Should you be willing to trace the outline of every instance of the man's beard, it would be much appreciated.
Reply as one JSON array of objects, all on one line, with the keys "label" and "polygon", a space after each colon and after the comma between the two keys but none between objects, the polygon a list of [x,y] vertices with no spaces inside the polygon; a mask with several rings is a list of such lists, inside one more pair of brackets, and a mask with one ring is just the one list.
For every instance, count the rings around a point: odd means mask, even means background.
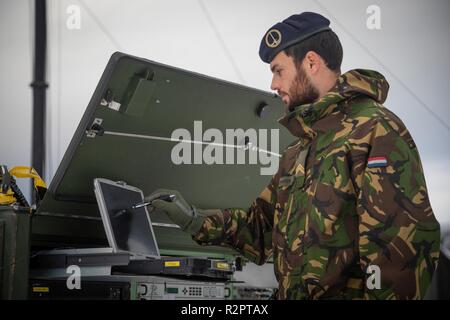
[{"label": "man's beard", "polygon": [[292,111],[298,106],[315,102],[319,98],[319,93],[317,89],[316,89],[308,78],[306,73],[301,66],[297,68],[297,74],[289,91],[290,102],[288,106],[288,112]]}]

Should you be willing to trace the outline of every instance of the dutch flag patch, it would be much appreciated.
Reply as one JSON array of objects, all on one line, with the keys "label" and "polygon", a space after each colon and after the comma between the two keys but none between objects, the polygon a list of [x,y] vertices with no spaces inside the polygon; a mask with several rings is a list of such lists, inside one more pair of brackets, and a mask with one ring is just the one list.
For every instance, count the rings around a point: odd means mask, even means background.
[{"label": "dutch flag patch", "polygon": [[386,167],[387,165],[387,161],[386,157],[370,157],[372,158],[368,158],[367,165],[367,167],[371,168],[376,167]]}]

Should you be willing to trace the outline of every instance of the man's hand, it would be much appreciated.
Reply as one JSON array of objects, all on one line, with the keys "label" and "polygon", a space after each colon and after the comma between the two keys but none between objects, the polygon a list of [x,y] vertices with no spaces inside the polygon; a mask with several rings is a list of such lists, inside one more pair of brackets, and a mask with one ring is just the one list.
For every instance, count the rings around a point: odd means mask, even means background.
[{"label": "man's hand", "polygon": [[[150,195],[144,198],[146,202],[152,202],[151,206],[166,213],[173,222],[180,226],[183,231],[194,234],[199,230],[203,223],[205,218],[204,214],[200,214],[198,210],[187,203],[179,192],[175,190],[158,189]],[[173,201],[155,200],[163,196],[168,196],[171,195],[175,195],[175,199]]]}]

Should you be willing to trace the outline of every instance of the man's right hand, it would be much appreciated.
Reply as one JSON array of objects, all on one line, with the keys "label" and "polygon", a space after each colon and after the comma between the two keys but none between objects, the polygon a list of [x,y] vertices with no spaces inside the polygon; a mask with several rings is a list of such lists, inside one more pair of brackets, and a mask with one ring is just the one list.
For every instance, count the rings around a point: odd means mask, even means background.
[{"label": "man's right hand", "polygon": [[[173,222],[180,226],[182,230],[192,234],[196,233],[200,228],[204,222],[205,216],[198,213],[198,210],[187,203],[179,192],[175,190],[159,189],[150,195],[144,198],[146,202],[152,202],[151,206],[166,213]],[[168,196],[173,194],[176,198],[172,201],[156,200],[162,196]]]}]

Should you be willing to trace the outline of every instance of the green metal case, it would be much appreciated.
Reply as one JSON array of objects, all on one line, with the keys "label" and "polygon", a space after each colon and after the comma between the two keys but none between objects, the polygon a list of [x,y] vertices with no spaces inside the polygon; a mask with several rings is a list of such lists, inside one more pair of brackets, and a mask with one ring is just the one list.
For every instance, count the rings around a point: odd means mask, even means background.
[{"label": "green metal case", "polygon": [[30,250],[30,213],[26,210],[15,210],[7,206],[0,206],[0,299],[27,299],[28,289],[28,282]]},{"label": "green metal case", "polygon": [[[261,175],[261,168],[269,166],[259,163],[251,163],[249,154],[244,164],[208,164],[202,158],[198,164],[175,164],[172,159],[173,147],[181,142],[172,138],[175,130],[180,129],[190,133],[193,141],[200,130],[214,129],[225,136],[228,129],[254,130],[259,133],[266,131],[267,142],[261,149],[272,150],[275,144],[270,135],[276,131],[279,135],[279,151],[283,150],[290,140],[288,132],[278,124],[277,120],[283,113],[282,101],[276,95],[120,53],[114,53],[110,59],[90,102],[33,221],[32,230],[32,242],[34,246],[56,247],[69,246],[74,247],[103,246],[107,244],[93,190],[93,178],[105,178],[115,181],[124,181],[148,194],[158,188],[179,190],[189,203],[201,208],[249,207],[252,202],[269,182],[271,175]],[[233,250],[217,247],[202,247],[195,243],[189,236],[178,229],[155,226],[157,240],[163,255],[172,252],[214,257],[233,254]],[[151,221],[162,224],[171,222],[164,213],[154,212]],[[198,162],[194,155],[199,144],[204,152],[208,142],[192,145],[192,162]],[[235,139],[233,144],[239,147],[248,142]]]}]

